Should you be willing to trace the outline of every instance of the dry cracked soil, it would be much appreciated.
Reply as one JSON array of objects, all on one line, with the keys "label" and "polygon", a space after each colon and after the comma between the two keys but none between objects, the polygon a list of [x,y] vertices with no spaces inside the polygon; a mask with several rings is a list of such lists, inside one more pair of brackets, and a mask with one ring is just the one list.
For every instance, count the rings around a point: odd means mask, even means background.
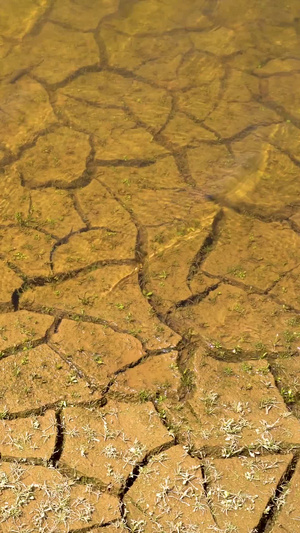
[{"label": "dry cracked soil", "polygon": [[296,0],[11,0],[0,0],[0,533],[300,533],[300,5]]}]

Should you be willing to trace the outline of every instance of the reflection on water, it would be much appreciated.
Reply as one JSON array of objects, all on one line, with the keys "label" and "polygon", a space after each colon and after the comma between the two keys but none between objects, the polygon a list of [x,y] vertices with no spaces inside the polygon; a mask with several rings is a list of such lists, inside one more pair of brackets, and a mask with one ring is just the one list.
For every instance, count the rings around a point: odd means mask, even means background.
[{"label": "reflection on water", "polygon": [[[300,0],[12,0],[0,0],[0,269],[0,356],[15,358],[15,351],[26,349],[44,371],[47,360],[58,370],[57,358],[72,366],[72,374],[51,386],[41,375],[41,387],[36,386],[31,373],[25,388],[19,389],[13,374],[9,394],[0,388],[0,399],[12,413],[41,409],[73,402],[89,402],[91,393],[99,399],[108,390],[134,402],[152,399],[157,407],[167,398],[176,429],[183,424],[176,401],[193,392],[193,421],[188,414],[188,439],[180,433],[179,442],[188,442],[188,447],[219,446],[218,456],[228,457],[227,445],[237,456],[246,446],[261,447],[244,436],[242,425],[226,436],[223,430],[207,429],[204,422],[200,439],[196,419],[215,413],[218,398],[223,394],[219,379],[235,395],[240,411],[222,412],[226,402],[220,400],[216,420],[251,414],[251,432],[258,434],[261,406],[254,403],[261,393],[262,371],[283,414],[269,426],[295,443],[292,417],[287,421],[286,405],[299,417],[300,386],[297,380],[299,343],[300,185]],[[87,467],[89,454],[84,451],[75,459],[83,476],[93,476]],[[204,392],[204,379],[219,383],[217,391]],[[17,334],[9,328],[15,315],[23,317]],[[262,358],[269,362],[263,369],[248,362]],[[37,316],[42,333],[27,325]],[[68,524],[72,530],[86,528],[80,521]],[[37,344],[47,345],[46,353],[34,351]],[[121,488],[110,473],[114,494]],[[201,519],[192,531],[204,531]],[[238,376],[232,389],[231,375]],[[214,527],[208,519],[206,532]],[[191,442],[193,431],[199,438]],[[84,378],[89,393],[81,384]]]}]

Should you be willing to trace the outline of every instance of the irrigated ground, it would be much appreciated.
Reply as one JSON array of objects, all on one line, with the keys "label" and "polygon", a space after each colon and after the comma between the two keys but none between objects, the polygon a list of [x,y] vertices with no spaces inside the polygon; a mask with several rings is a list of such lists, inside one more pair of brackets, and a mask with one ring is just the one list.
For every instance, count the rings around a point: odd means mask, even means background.
[{"label": "irrigated ground", "polygon": [[23,0],[0,0],[0,286],[0,533],[212,533],[300,533],[300,169],[300,12],[297,0]]}]

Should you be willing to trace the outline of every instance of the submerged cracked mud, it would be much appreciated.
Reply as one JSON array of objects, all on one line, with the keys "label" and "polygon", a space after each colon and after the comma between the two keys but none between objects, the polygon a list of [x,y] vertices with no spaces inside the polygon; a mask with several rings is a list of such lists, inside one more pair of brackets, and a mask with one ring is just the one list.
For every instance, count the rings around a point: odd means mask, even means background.
[{"label": "submerged cracked mud", "polygon": [[261,533],[300,532],[299,492],[300,406],[300,303],[299,294],[300,232],[299,196],[300,136],[300,34],[298,1],[214,0],[100,0],[0,0],[0,272],[0,531],[4,533],[117,533]]}]

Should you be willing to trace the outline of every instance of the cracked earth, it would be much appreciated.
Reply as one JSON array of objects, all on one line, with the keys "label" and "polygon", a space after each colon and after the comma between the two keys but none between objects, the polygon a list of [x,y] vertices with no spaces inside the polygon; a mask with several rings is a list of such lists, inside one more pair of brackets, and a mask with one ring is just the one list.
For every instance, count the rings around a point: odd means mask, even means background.
[{"label": "cracked earth", "polygon": [[300,287],[299,276],[300,264],[300,13],[298,0],[237,0],[100,0],[0,0],[0,266],[0,533],[196,533],[300,533]]}]

